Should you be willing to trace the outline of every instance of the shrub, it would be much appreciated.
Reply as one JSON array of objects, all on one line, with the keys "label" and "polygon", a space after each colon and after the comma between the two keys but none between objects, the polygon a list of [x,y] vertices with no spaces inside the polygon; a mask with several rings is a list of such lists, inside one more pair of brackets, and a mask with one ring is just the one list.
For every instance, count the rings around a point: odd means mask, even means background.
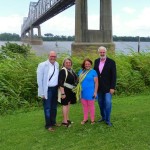
[{"label": "shrub", "polygon": [[3,53],[5,57],[6,55],[10,57],[14,57],[14,53],[21,54],[25,57],[28,57],[26,56],[30,53],[31,47],[32,46],[21,44],[23,45],[19,45],[15,43],[11,43],[7,42],[4,46],[2,45],[1,49],[2,49],[1,53],[2,52],[1,56]]},{"label": "shrub", "polygon": [[0,93],[1,97],[0,102],[0,113],[6,113],[6,111],[12,109],[12,110],[17,109],[21,107],[30,107],[38,104],[37,93],[36,73],[36,69],[38,64],[41,59],[41,58],[36,56],[36,55],[29,52],[28,53],[28,57],[24,57],[24,55],[16,53],[13,55],[4,51],[3,50],[3,54],[1,56],[5,54],[6,57],[1,57],[0,64]]},{"label": "shrub", "polygon": [[[37,91],[36,70],[39,63],[46,60],[48,56],[39,57],[29,51],[31,50],[29,46],[13,44],[7,43],[6,46],[3,46],[0,55],[0,114],[9,113],[7,112],[21,108],[29,108],[33,106],[39,106],[39,100],[37,96]],[[133,53],[130,56],[122,54],[108,54],[110,58],[114,59],[116,61],[117,71],[117,79],[116,94],[118,95],[123,94],[127,95],[139,93],[143,92],[150,89],[150,53]],[[81,64],[85,57],[85,53],[78,56],[71,56],[73,63],[73,68],[76,73],[81,69]],[[58,56],[58,61],[61,69],[63,59],[70,56],[63,54]],[[98,55],[92,54],[86,54],[86,58],[90,58],[94,62],[95,59],[98,58]]]}]

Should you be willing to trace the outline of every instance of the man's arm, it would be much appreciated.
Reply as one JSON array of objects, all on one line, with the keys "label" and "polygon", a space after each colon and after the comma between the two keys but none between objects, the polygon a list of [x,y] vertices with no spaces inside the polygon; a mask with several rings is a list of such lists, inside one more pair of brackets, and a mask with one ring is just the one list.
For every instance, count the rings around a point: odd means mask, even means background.
[{"label": "man's arm", "polygon": [[46,98],[44,96],[44,91],[43,82],[44,72],[44,68],[42,63],[41,62],[38,66],[37,71],[37,77],[38,91],[38,96],[42,98]]},{"label": "man's arm", "polygon": [[112,64],[111,69],[111,80],[110,93],[113,94],[116,86],[116,65],[115,61],[112,61],[112,62],[111,66]]}]

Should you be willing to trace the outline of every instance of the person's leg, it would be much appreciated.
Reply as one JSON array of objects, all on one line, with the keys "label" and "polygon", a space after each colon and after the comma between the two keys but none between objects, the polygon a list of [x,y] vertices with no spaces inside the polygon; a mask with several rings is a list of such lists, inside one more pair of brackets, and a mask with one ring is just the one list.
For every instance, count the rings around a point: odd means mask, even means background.
[{"label": "person's leg", "polygon": [[105,119],[105,97],[103,93],[99,92],[98,95],[98,102],[101,116],[102,118],[98,121],[104,121]]},{"label": "person's leg", "polygon": [[57,87],[53,87],[51,91],[52,91],[52,92],[51,96],[52,94],[51,101],[51,116],[50,117],[51,121],[51,125],[55,125],[56,123],[57,109],[57,98],[58,94],[57,96],[58,92],[58,88]]},{"label": "person's leg", "polygon": [[69,101],[68,106],[67,119],[68,124],[70,124],[75,123],[69,119],[70,106],[71,102],[70,103]]},{"label": "person's leg", "polygon": [[105,105],[106,119],[106,123],[110,123],[110,119],[112,104],[112,95],[110,93],[106,93],[105,96]]},{"label": "person's leg", "polygon": [[70,101],[67,106],[67,122],[69,120],[69,116],[70,106]]},{"label": "person's leg", "polygon": [[62,125],[67,126],[65,127],[70,127],[70,123],[68,121],[68,117],[69,113],[68,115],[69,111],[69,106],[67,105],[63,105],[63,120]]},{"label": "person's leg", "polygon": [[51,92],[52,91],[48,90],[48,99],[43,99],[43,104],[45,119],[45,127],[47,130],[50,126],[51,127],[50,115],[51,109]]},{"label": "person's leg", "polygon": [[63,105],[62,109],[63,113],[63,123],[67,123],[67,115],[68,109],[68,105]]},{"label": "person's leg", "polygon": [[88,100],[89,111],[90,113],[91,123],[95,121],[95,107],[94,103],[95,101],[94,100],[90,100],[89,102]]},{"label": "person's leg", "polygon": [[88,105],[87,100],[81,99],[81,101],[83,109],[84,118],[83,121],[87,121],[88,119]]}]

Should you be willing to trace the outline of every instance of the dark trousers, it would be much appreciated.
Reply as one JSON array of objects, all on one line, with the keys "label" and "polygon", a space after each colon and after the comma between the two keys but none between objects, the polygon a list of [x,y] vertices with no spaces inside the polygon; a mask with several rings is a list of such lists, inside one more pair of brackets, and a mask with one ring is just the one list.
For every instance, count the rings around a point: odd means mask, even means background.
[{"label": "dark trousers", "polygon": [[110,118],[112,106],[112,95],[109,93],[103,93],[99,92],[98,95],[98,102],[100,110],[100,115],[101,113],[102,120],[106,121],[106,123],[110,123]]},{"label": "dark trousers", "polygon": [[55,87],[49,87],[48,90],[48,99],[44,99],[43,102],[44,111],[45,119],[45,128],[48,128],[56,124],[57,107],[58,88],[57,86]]}]

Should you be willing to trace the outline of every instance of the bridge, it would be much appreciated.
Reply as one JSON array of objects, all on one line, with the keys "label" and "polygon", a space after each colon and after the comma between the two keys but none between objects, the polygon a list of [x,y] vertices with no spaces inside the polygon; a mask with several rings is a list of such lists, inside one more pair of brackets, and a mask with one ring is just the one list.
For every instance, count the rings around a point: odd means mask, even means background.
[{"label": "bridge", "polygon": [[[93,48],[93,47],[97,49],[101,45],[105,46],[109,49],[114,50],[115,48],[114,44],[112,40],[112,7],[111,0],[100,0],[100,21],[100,25],[99,30],[88,30],[88,15],[87,10],[88,6],[87,4],[87,0],[40,0],[37,2],[30,2],[29,8],[28,17],[24,17],[22,26],[21,27],[21,37],[22,41],[26,42],[30,42],[32,44],[42,44],[40,24],[55,16],[75,4],[75,40],[73,44],[72,45],[72,50],[78,51],[85,50]],[[36,27],[38,31],[38,35],[35,37],[33,30]]]}]

